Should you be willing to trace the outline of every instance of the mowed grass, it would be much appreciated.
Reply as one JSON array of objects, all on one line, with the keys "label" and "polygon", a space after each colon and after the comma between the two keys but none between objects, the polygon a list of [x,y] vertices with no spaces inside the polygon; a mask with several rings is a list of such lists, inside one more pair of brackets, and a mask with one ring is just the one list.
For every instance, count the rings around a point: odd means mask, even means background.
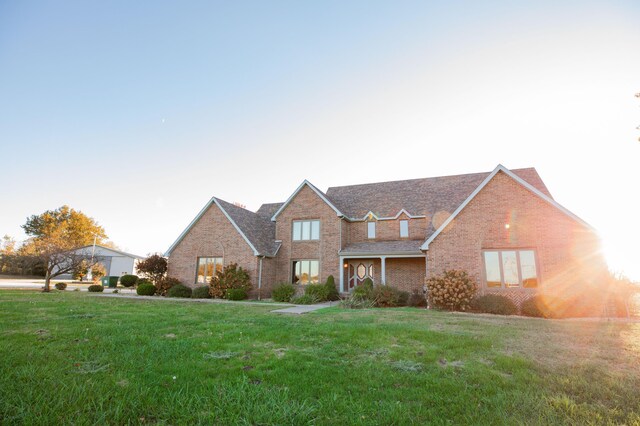
[{"label": "mowed grass", "polygon": [[45,294],[36,292],[2,291],[0,301],[0,424],[188,424],[540,424],[559,423],[590,424],[613,423],[640,424],[640,323],[555,321],[443,313],[409,308],[356,311],[331,308],[300,316],[286,316],[269,313],[273,306],[190,303],[128,300],[68,292]]}]

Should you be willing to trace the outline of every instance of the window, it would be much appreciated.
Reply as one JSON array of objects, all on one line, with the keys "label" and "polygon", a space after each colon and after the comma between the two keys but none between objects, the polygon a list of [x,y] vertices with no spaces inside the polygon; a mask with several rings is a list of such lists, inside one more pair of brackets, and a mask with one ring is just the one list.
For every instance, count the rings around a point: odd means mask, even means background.
[{"label": "window", "polygon": [[402,238],[406,238],[410,235],[409,234],[408,220],[400,220],[400,237]]},{"label": "window", "polygon": [[320,240],[320,220],[311,220],[309,221],[293,221],[293,229],[292,238],[294,241],[309,240]]},{"label": "window", "polygon": [[485,276],[487,288],[515,288],[519,287],[528,288],[536,288],[538,285],[538,278],[534,250],[492,250],[483,252],[483,258],[485,269]]},{"label": "window", "polygon": [[197,261],[197,268],[196,283],[201,283],[206,284],[210,282],[216,271],[221,271],[223,267],[223,258],[219,257],[199,257]]},{"label": "window", "polygon": [[374,239],[376,236],[376,222],[367,222],[367,234],[369,239]]},{"label": "window", "polygon": [[315,260],[299,260],[293,262],[293,269],[292,283],[302,285],[319,282],[319,261]]}]

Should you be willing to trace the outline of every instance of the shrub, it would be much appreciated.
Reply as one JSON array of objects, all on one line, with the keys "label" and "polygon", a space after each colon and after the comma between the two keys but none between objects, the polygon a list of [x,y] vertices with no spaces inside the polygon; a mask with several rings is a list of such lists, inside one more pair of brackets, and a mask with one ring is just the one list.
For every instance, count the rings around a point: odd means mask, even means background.
[{"label": "shrub", "polygon": [[225,296],[227,300],[244,300],[248,298],[248,294],[246,290],[243,288],[231,288],[226,291],[226,295]]},{"label": "shrub", "polygon": [[152,296],[156,293],[156,289],[157,290],[155,286],[149,282],[144,282],[140,284],[138,284],[136,291],[138,295],[145,296]]},{"label": "shrub", "polygon": [[138,278],[137,282],[137,286],[144,284],[153,284],[149,279],[143,278]]},{"label": "shrub", "polygon": [[363,297],[354,293],[353,292],[350,296],[342,300],[341,305],[343,307],[351,309],[363,309],[372,308],[375,306],[373,301],[367,297]]},{"label": "shrub", "polygon": [[430,305],[437,308],[455,311],[457,310],[464,311],[468,309],[470,302],[476,294],[477,288],[477,284],[468,276],[466,272],[457,270],[448,270],[439,276],[435,276],[427,280],[426,283],[428,290],[428,299]]},{"label": "shrub", "polygon": [[163,277],[157,281],[155,285],[156,287],[156,293],[162,296],[166,296],[171,288],[178,285],[182,285],[181,281],[175,278],[169,277]]},{"label": "shrub", "polygon": [[160,255],[155,254],[146,258],[138,263],[137,268],[138,272],[142,274],[146,278],[150,279],[153,283],[157,285],[164,276],[167,270],[168,264],[167,259]]},{"label": "shrub", "polygon": [[374,299],[375,306],[380,307],[391,307],[406,306],[410,294],[388,285],[379,285],[374,288],[371,294],[373,301]]},{"label": "shrub", "polygon": [[119,290],[118,292],[118,289],[114,289],[112,292],[112,294],[118,294]]},{"label": "shrub", "polygon": [[58,290],[65,290],[67,286],[67,284],[63,282],[59,282],[55,284],[55,288]]},{"label": "shrub", "polygon": [[294,297],[291,301],[291,303],[301,305],[309,305],[314,304],[319,302],[320,301],[313,296],[308,294],[305,294],[300,296]]},{"label": "shrub", "polygon": [[294,285],[289,283],[282,283],[275,286],[272,292],[272,300],[279,302],[284,302],[289,303],[296,293],[296,289]]},{"label": "shrub", "polygon": [[228,265],[221,270],[217,270],[209,285],[210,287],[210,294],[215,298],[225,298],[227,290],[233,288],[242,288],[248,293],[251,289],[251,283],[249,274],[245,270],[234,263]]},{"label": "shrub", "polygon": [[195,288],[194,288],[192,292],[192,296],[191,297],[195,299],[206,299],[211,298],[211,296],[209,292],[209,287],[207,286],[199,286]]},{"label": "shrub", "polygon": [[326,301],[328,297],[328,287],[324,284],[309,284],[304,287],[305,289],[305,295],[308,295],[320,302]]},{"label": "shrub", "polygon": [[137,282],[138,280],[138,276],[136,275],[130,275],[129,274],[121,276],[120,281],[121,285],[125,287],[130,287],[134,286]]},{"label": "shrub", "polygon": [[425,307],[427,306],[427,302],[426,298],[424,294],[421,290],[415,289],[410,295],[407,304],[408,306],[417,307]]},{"label": "shrub", "polygon": [[98,284],[94,284],[89,286],[88,289],[89,292],[102,292],[104,291],[104,287],[103,286]]},{"label": "shrub", "polygon": [[355,295],[361,298],[368,299],[372,299],[373,295],[372,296],[373,290],[373,282],[370,278],[366,278],[363,283],[355,287],[353,291],[352,290],[352,295]]},{"label": "shrub", "polygon": [[182,298],[191,298],[192,294],[192,290],[191,288],[181,284],[177,284],[173,286],[167,291],[167,297]]},{"label": "shrub", "polygon": [[470,309],[476,312],[503,315],[514,315],[518,312],[518,308],[511,299],[503,295],[491,294],[487,294],[474,298],[470,303]]},{"label": "shrub", "polygon": [[337,288],[335,282],[333,275],[329,275],[325,284],[325,285],[327,289],[327,296],[326,300],[332,301],[336,301],[340,299],[340,296]]}]

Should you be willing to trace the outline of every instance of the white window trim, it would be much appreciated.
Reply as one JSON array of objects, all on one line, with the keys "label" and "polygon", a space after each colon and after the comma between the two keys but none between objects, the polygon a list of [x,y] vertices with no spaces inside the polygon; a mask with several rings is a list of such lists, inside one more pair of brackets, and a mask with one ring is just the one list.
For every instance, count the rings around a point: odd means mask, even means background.
[{"label": "white window trim", "polygon": [[[322,282],[321,280],[320,273],[320,263],[319,259],[293,259],[291,262],[291,277],[290,281],[294,284],[303,286],[311,284],[314,284]],[[295,264],[300,262],[317,262],[318,266],[318,280],[316,283],[310,282],[306,284],[298,283],[293,283],[293,280],[295,272]],[[311,267],[309,264],[309,280],[311,277]]]},{"label": "white window trim", "polygon": [[[536,291],[541,285],[542,280],[541,279],[538,258],[538,254],[536,248],[501,248],[499,249],[485,249],[481,250],[481,259],[483,284],[486,289],[493,290],[513,290]],[[520,251],[533,251],[535,266],[537,283],[536,287],[524,287],[522,280],[522,268],[520,258]],[[512,287],[506,287],[504,280],[504,272],[503,267],[502,252],[508,252],[511,251],[515,252],[518,271],[518,286]],[[485,252],[497,252],[500,273],[501,285],[500,287],[489,287],[487,282],[485,258]]]},{"label": "white window trim", "polygon": [[372,221],[368,222],[366,222],[367,224],[367,238],[370,239],[375,239],[376,237],[376,222]]},{"label": "white window trim", "polygon": [[[400,238],[409,238],[409,220],[407,219],[403,219],[399,221],[399,224]],[[406,223],[406,235],[403,235],[402,228],[403,230],[402,224],[405,223]]]},{"label": "white window trim", "polygon": [[206,285],[208,284],[206,272],[206,265],[205,268],[204,283],[198,281],[198,275],[199,277],[198,271],[200,264],[200,259],[214,259],[213,264],[213,273],[216,274],[216,265],[218,264],[217,260],[219,259],[222,266],[224,269],[224,258],[221,256],[196,256],[195,284],[202,284]]},{"label": "white window trim", "polygon": [[[293,220],[291,226],[291,242],[314,241],[320,241],[321,235],[321,221],[318,219],[307,219],[303,220]],[[309,238],[304,240],[303,236],[303,230],[305,222],[309,222]],[[300,223],[300,239],[294,239],[294,228],[296,223]],[[313,238],[313,222],[318,222],[318,238]]]}]

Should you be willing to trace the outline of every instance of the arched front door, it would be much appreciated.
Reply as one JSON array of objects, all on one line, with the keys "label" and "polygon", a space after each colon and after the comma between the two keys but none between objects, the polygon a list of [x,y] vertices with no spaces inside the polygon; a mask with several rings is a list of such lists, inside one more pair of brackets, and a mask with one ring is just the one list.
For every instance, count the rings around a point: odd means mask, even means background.
[{"label": "arched front door", "polygon": [[351,291],[357,286],[363,283],[366,278],[373,280],[374,270],[373,261],[369,260],[358,260],[349,262],[348,271],[347,291]]}]

